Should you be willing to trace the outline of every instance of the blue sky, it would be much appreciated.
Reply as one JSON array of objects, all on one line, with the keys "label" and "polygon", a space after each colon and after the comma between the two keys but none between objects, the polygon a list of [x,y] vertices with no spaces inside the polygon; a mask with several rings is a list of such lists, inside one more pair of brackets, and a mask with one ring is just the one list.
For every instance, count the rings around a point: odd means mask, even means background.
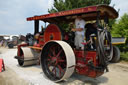
[{"label": "blue sky", "polygon": [[[48,8],[50,8],[52,6],[53,2],[53,0],[0,0],[0,35],[3,34],[22,34],[33,33],[34,26],[33,21],[26,21],[26,18],[29,17],[36,15],[47,14],[48,12],[47,13]],[[111,7],[114,3],[115,4],[115,8],[118,10],[120,7],[120,11],[119,15],[121,16],[125,13],[128,13],[128,0],[112,0]],[[41,23],[42,25],[44,24],[42,23]]]}]

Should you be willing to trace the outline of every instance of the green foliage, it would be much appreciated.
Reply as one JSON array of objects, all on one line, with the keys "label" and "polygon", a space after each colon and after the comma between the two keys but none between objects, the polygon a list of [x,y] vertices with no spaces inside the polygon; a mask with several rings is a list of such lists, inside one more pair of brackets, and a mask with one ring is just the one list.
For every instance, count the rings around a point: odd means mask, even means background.
[{"label": "green foliage", "polygon": [[113,31],[112,29],[112,35],[115,37],[124,37],[128,38],[128,14],[124,14],[118,21],[118,22],[115,23],[112,27]]},{"label": "green foliage", "polygon": [[113,24],[112,29],[112,31],[111,32],[113,37],[125,37],[126,39],[126,44],[122,45],[119,45],[120,50],[123,51],[128,51],[128,14],[124,14],[117,22]]},{"label": "green foliage", "polygon": [[121,56],[120,59],[126,61],[128,61],[128,52],[121,52]]},{"label": "green foliage", "polygon": [[105,4],[109,5],[111,2],[111,0],[54,0],[54,6],[50,9],[48,11],[49,13],[53,13],[61,11],[69,10],[77,8],[81,8],[82,7],[94,5],[101,4]]},{"label": "green foliage", "polygon": [[112,26],[116,21],[116,19],[109,19],[109,26],[112,30]]}]

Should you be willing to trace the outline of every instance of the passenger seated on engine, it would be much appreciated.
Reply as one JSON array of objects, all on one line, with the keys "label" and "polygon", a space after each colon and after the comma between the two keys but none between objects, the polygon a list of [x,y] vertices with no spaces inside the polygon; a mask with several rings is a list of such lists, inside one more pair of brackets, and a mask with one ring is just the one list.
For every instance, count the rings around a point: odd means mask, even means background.
[{"label": "passenger seated on engine", "polygon": [[[97,24],[95,23],[88,23],[88,25],[87,23],[85,27],[86,29],[86,34],[85,32],[86,41],[89,41],[90,40],[92,36],[97,36]],[[95,42],[93,42],[91,47],[91,45],[88,45],[88,49],[96,49]],[[94,41],[94,40],[93,39],[93,41]]]},{"label": "passenger seated on engine", "polygon": [[97,35],[97,27],[96,23],[91,24],[93,23],[88,23],[88,25],[87,23],[85,27],[86,29],[86,34],[85,32],[86,40],[86,41],[90,40],[90,35],[93,34]]}]

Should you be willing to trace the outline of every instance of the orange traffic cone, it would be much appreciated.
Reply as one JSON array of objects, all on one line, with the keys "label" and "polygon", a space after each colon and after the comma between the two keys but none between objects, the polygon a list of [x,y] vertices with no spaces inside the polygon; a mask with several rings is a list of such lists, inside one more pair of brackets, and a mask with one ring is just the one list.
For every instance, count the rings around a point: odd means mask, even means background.
[{"label": "orange traffic cone", "polygon": [[0,59],[0,72],[2,72],[2,70],[5,70],[4,62],[3,59]]}]

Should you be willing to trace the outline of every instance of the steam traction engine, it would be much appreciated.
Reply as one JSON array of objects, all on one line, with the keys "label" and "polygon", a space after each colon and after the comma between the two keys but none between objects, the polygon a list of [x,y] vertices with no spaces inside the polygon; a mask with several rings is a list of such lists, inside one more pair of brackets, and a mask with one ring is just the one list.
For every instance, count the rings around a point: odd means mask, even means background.
[{"label": "steam traction engine", "polygon": [[[35,26],[34,24],[35,30],[35,31],[34,35],[28,34],[27,36],[26,43],[18,45],[18,52],[16,57],[15,58],[17,59],[20,66],[25,66],[37,64],[39,61],[40,63],[43,71],[46,76],[51,80],[57,82],[65,79],[69,77],[73,74],[74,71],[79,74],[84,75],[95,78],[96,77],[100,76],[104,73],[105,69],[107,72],[108,70],[107,66],[109,61],[112,60],[113,50],[112,44],[111,41],[111,36],[109,31],[108,33],[107,23],[108,25],[108,19],[114,19],[118,17],[118,13],[111,7],[104,5],[100,5],[96,6],[93,6],[75,9],[72,10],[49,14],[37,16],[27,18],[27,21],[31,21],[34,20]],[[77,15],[81,15],[83,19],[85,19],[86,22],[91,21],[96,21],[98,27],[95,35],[90,35],[89,34],[90,38],[87,42],[80,43],[84,45],[84,50],[80,50],[76,49],[75,48],[73,44],[73,40],[70,40],[70,37],[74,37],[74,35],[68,35],[71,33],[69,32],[66,34],[64,33],[65,31],[58,27],[57,24],[67,23],[72,22],[74,21]],[[46,27],[44,31],[39,32],[39,21],[49,22],[50,24]],[[89,46],[94,46],[96,47],[92,49],[88,49]],[[101,20],[104,21],[104,26],[101,22]],[[92,28],[88,28],[86,29],[90,29]],[[54,23],[56,24],[51,24]]]}]

